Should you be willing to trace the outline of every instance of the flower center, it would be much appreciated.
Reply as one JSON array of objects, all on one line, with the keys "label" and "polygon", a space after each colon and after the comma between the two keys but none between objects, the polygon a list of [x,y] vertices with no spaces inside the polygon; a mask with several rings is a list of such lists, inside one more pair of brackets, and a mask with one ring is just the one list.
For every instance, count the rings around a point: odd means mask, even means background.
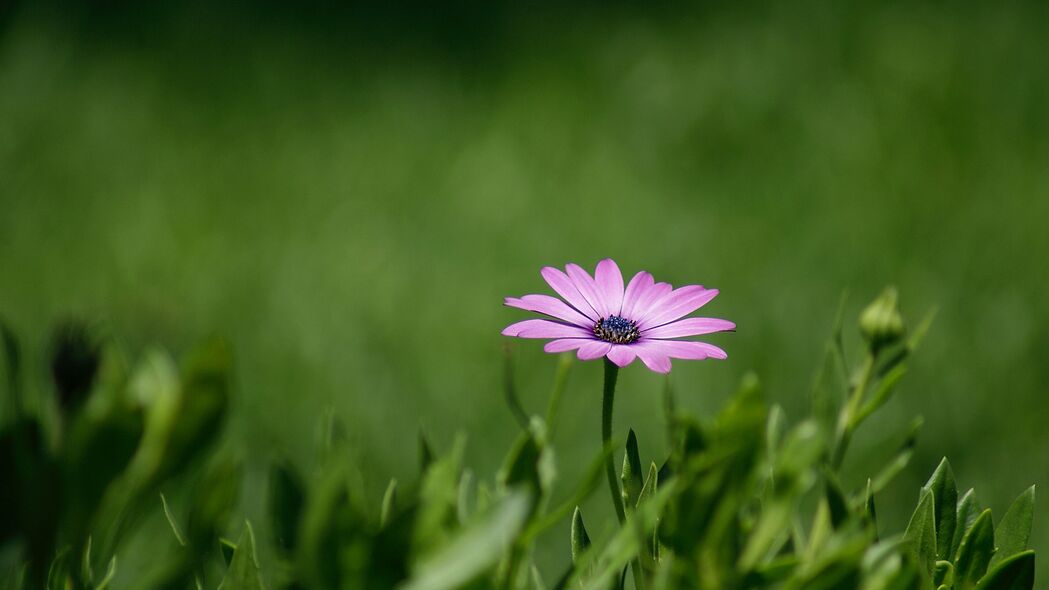
[{"label": "flower center", "polygon": [[610,315],[609,317],[600,319],[595,325],[593,329],[593,334],[598,338],[607,342],[619,344],[628,344],[634,342],[639,339],[640,333],[636,323],[616,315]]}]

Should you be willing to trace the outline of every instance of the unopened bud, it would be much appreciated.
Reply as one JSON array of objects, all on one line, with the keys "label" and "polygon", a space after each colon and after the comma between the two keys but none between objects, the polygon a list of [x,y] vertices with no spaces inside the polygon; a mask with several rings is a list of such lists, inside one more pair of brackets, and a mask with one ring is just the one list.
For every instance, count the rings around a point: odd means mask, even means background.
[{"label": "unopened bud", "polygon": [[52,336],[51,372],[58,394],[60,405],[64,408],[77,405],[85,398],[92,386],[99,368],[100,354],[100,345],[91,330],[86,324],[76,321],[67,321],[57,328]]},{"label": "unopened bud", "polygon": [[898,297],[897,290],[893,287],[889,287],[861,313],[859,320],[859,326],[861,333],[868,343],[872,350],[878,350],[896,343],[903,337],[905,330],[903,320],[899,312],[897,302]]}]

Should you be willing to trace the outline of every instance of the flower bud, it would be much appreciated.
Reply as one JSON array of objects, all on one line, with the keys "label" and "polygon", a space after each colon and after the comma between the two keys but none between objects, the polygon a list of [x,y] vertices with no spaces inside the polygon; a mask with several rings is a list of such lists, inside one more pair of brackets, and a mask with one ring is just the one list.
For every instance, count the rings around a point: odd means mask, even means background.
[{"label": "flower bud", "polygon": [[897,290],[893,287],[889,287],[874,301],[863,310],[859,319],[859,330],[872,350],[876,351],[896,343],[903,337],[905,330],[903,320],[899,312],[897,302],[898,297]]},{"label": "flower bud", "polygon": [[59,326],[55,331],[52,338],[52,350],[50,366],[51,372],[57,391],[60,405],[64,408],[79,405],[89,392],[94,382],[100,363],[100,346],[88,325],[75,321],[67,321]]}]

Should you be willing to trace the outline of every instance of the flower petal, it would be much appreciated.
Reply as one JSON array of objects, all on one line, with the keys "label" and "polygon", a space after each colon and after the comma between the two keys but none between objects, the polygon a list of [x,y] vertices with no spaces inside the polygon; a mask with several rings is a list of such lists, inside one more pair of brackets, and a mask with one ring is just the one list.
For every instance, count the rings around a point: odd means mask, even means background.
[{"label": "flower petal", "polygon": [[608,308],[595,282],[588,272],[578,265],[571,263],[565,266],[568,275],[579,292],[601,318],[609,317]]},{"label": "flower petal", "polygon": [[633,362],[637,356],[636,353],[630,345],[612,345],[610,350],[607,354],[607,358],[619,367],[623,367],[627,366]]},{"label": "flower petal", "polygon": [[657,351],[642,347],[635,343],[631,348],[641,360],[650,370],[660,373],[669,373],[671,368],[671,362],[668,356]]},{"label": "flower petal", "polygon": [[581,360],[593,360],[606,355],[609,351],[611,347],[610,343],[597,340],[590,340],[578,348],[577,353],[577,357]]},{"label": "flower petal", "polygon": [[580,338],[569,338],[565,339],[559,339],[548,342],[544,345],[544,351],[548,353],[559,353],[577,349],[587,342],[591,341],[590,339]]},{"label": "flower petal", "polygon": [[649,312],[638,322],[639,328],[643,330],[662,325],[692,313],[713,299],[718,293],[718,289],[707,289],[697,285],[691,285],[677,289],[650,308]]},{"label": "flower petal", "polygon": [[643,352],[652,352],[679,359],[700,360],[708,358],[723,359],[727,358],[727,353],[719,347],[703,342],[675,340],[652,340],[644,339],[633,345],[637,350],[639,356]]},{"label": "flower petal", "polygon": [[600,316],[579,291],[570,277],[561,270],[553,267],[544,267],[541,271],[542,276],[554,291],[558,293],[567,303],[595,323]]},{"label": "flower petal", "polygon": [[673,292],[673,287],[668,283],[659,282],[653,284],[643,291],[639,293],[628,319],[639,322],[652,313],[660,301]]},{"label": "flower petal", "polygon": [[540,319],[530,319],[511,324],[502,331],[502,335],[525,338],[582,338],[593,337],[590,333],[581,327]]},{"label": "flower petal", "polygon": [[532,294],[517,298],[507,297],[503,303],[508,306],[544,314],[586,328],[592,328],[594,321],[588,318],[561,300],[552,296],[537,294]]},{"label": "flower petal", "polygon": [[626,287],[621,308],[620,316],[625,318],[630,319],[636,303],[640,295],[646,290],[652,287],[654,280],[650,273],[643,271],[638,273],[634,276]]},{"label": "flower petal", "polygon": [[736,326],[732,321],[714,318],[693,317],[679,320],[645,330],[641,333],[645,338],[662,339],[706,334],[734,330]]},{"label": "flower petal", "polygon": [[621,271],[616,263],[611,259],[606,258],[599,262],[595,270],[595,281],[599,294],[604,300],[608,313],[611,315],[620,313],[624,297],[624,283]]}]

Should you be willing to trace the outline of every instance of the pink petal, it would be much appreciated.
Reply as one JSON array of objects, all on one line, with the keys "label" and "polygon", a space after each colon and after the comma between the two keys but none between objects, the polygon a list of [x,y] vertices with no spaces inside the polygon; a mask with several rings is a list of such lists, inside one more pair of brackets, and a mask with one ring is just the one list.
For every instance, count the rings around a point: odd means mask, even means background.
[{"label": "pink petal", "polygon": [[630,319],[634,308],[640,294],[649,288],[654,284],[654,279],[650,273],[642,271],[636,274],[630,281],[625,290],[620,316],[625,318]]},{"label": "pink petal", "polygon": [[586,300],[599,316],[604,318],[609,316],[608,308],[594,280],[585,269],[575,264],[570,264],[566,265],[566,270],[568,275],[579,292]]},{"label": "pink petal", "polygon": [[505,305],[548,315],[561,320],[578,325],[585,328],[591,328],[594,322],[561,300],[547,295],[531,294],[518,298],[505,298]]},{"label": "pink petal", "polygon": [[624,283],[621,271],[616,263],[611,259],[603,259],[598,264],[595,270],[595,281],[599,294],[604,300],[608,313],[611,315],[620,313],[624,297]]},{"label": "pink petal", "polygon": [[725,359],[728,353],[714,345],[702,342],[675,340],[649,340],[645,339],[634,344],[640,357],[642,351],[660,354],[675,358],[693,360],[700,360],[708,358]]},{"label": "pink petal", "polygon": [[669,373],[671,368],[671,362],[669,357],[656,351],[644,348],[635,344],[630,347],[641,360],[650,370],[660,373]]},{"label": "pink petal", "polygon": [[734,330],[736,326],[733,322],[721,319],[711,318],[694,317],[683,319],[645,330],[642,335],[647,338],[661,339],[690,336]]},{"label": "pink petal", "polygon": [[592,337],[591,333],[584,329],[579,327],[541,319],[530,319],[511,324],[502,331],[502,335],[526,338],[583,338]]},{"label": "pink petal", "polygon": [[610,350],[607,354],[607,358],[620,367],[625,367],[632,363],[636,357],[636,352],[628,345],[612,345]]},{"label": "pink petal", "polygon": [[594,309],[586,299],[579,291],[569,276],[559,269],[552,267],[544,267],[541,271],[542,276],[554,291],[558,293],[567,303],[595,323],[600,316]]},{"label": "pink petal", "polygon": [[650,286],[639,293],[628,319],[638,322],[649,314],[655,305],[667,296],[673,291],[673,287],[667,283],[660,282],[651,284]]},{"label": "pink petal", "polygon": [[577,356],[580,360],[593,360],[606,355],[609,351],[611,347],[610,343],[597,340],[591,340],[578,347]]},{"label": "pink petal", "polygon": [[655,305],[643,319],[638,322],[639,328],[643,330],[670,322],[693,312],[712,300],[719,292],[715,289],[704,289],[700,285],[682,287],[676,290]]},{"label": "pink petal", "polygon": [[577,349],[590,340],[582,338],[570,338],[566,339],[560,339],[547,342],[544,346],[544,351],[548,353],[558,353]]}]

